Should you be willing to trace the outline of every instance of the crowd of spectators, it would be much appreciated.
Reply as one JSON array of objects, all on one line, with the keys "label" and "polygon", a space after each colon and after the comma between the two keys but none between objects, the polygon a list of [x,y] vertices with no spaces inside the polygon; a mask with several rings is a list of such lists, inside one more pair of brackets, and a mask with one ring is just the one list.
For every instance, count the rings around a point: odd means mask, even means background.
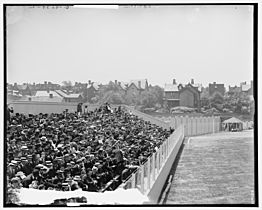
[{"label": "crowd of spectators", "polygon": [[[109,104],[105,104],[96,110],[83,113],[79,110],[75,113],[69,113],[66,111],[60,114],[50,114],[26,115],[17,113],[10,117],[7,127],[7,182],[9,187],[16,188],[32,188],[42,190],[48,190],[71,191],[79,189],[96,192],[106,190],[111,190],[114,182],[114,189],[149,157],[173,131],[164,129],[147,121],[141,119],[120,107],[112,109]],[[112,186],[108,187],[109,182]]]}]

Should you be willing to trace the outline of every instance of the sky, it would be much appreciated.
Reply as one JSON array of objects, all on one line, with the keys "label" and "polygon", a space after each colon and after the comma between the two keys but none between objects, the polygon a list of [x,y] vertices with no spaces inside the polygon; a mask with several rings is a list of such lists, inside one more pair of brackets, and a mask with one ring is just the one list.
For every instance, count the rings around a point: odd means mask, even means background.
[{"label": "sky", "polygon": [[117,9],[109,8],[78,8],[74,7],[50,8],[12,7],[7,8],[7,83],[41,83],[48,81],[61,84],[62,81],[83,82],[90,80],[104,84],[115,80],[127,82],[134,79],[147,79],[150,84],[162,86],[167,83],[172,83],[173,78],[179,83],[187,83],[193,78],[196,83],[200,83],[204,86],[214,82],[230,85],[239,85],[240,82],[253,80],[253,7],[246,5],[239,6],[235,5],[229,6],[196,6],[189,5],[185,6],[129,7],[121,7]]}]

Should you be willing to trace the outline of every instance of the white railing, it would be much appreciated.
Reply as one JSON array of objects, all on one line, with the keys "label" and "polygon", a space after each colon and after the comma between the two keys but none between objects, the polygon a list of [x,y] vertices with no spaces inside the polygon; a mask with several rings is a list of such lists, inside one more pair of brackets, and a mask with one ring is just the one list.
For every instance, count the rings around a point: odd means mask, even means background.
[{"label": "white railing", "polygon": [[169,129],[170,128],[170,124],[165,122],[162,120],[160,120],[154,117],[139,111],[134,108],[133,108],[130,106],[124,106],[127,110],[131,112],[135,115],[141,118],[146,121],[150,121],[150,122],[159,126],[165,129]]},{"label": "white railing", "polygon": [[[163,181],[167,178],[168,173],[170,170],[173,162],[178,153],[180,147],[185,136],[191,136],[219,132],[220,128],[220,117],[214,117],[216,116],[208,117],[190,117],[186,116],[184,117],[176,117],[171,119],[169,126],[175,128],[175,130],[171,136],[163,142],[159,149],[148,158],[146,162],[137,169],[120,187],[127,189],[134,188],[138,188],[143,194],[148,195],[152,189],[152,187],[160,176]],[[163,185],[159,186],[160,189]],[[169,166],[164,166],[167,164]],[[163,175],[164,177],[161,177]]]},{"label": "white railing", "polygon": [[198,117],[181,116],[177,116],[175,117],[169,118],[169,121],[170,127],[175,128],[175,129],[181,125],[184,125],[185,127],[185,136],[193,136],[211,133],[215,133],[220,131],[220,127],[221,123],[220,117],[216,116],[204,117]]},{"label": "white railing", "polygon": [[144,194],[148,194],[154,183],[157,179],[166,163],[166,161],[169,157],[178,142],[183,142],[181,141],[184,137],[184,129],[182,125],[174,131],[169,138],[164,141],[157,151],[150,156],[145,163],[138,168],[120,187],[125,188],[123,189],[137,188]]}]

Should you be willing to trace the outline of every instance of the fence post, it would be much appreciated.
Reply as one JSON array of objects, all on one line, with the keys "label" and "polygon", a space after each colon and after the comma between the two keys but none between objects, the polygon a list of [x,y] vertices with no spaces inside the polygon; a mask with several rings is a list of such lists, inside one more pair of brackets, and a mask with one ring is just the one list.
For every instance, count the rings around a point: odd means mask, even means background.
[{"label": "fence post", "polygon": [[212,121],[213,129],[212,130],[214,134],[215,132],[215,118],[216,117],[212,116]]},{"label": "fence post", "polygon": [[162,163],[163,161],[162,160],[163,156],[162,151],[163,153],[163,146],[161,144],[160,149],[160,159],[159,163],[160,169],[162,167]]},{"label": "fence post", "polygon": [[151,177],[150,170],[151,163],[150,158],[148,158],[147,165],[147,190],[150,189],[151,185],[150,187],[150,181]]},{"label": "fence post", "polygon": [[165,140],[164,145],[164,162],[166,160],[167,154],[167,145]]},{"label": "fence post", "polygon": [[136,180],[135,177],[136,179],[135,174],[137,173],[133,173],[132,176],[131,188],[135,188],[136,184]]},{"label": "fence post", "polygon": [[152,179],[154,183],[155,180],[155,153],[153,153],[152,158],[152,172],[153,176]]},{"label": "fence post", "polygon": [[189,132],[189,117],[187,114],[185,118],[186,118],[186,125],[184,127],[185,132],[185,136],[188,136]]},{"label": "fence post", "polygon": [[158,176],[159,168],[159,148],[158,151],[156,153],[156,168],[157,170],[156,171]]},{"label": "fence post", "polygon": [[143,195],[144,193],[144,165],[141,165],[140,170],[141,168],[141,178],[140,176],[141,180],[141,191]]}]

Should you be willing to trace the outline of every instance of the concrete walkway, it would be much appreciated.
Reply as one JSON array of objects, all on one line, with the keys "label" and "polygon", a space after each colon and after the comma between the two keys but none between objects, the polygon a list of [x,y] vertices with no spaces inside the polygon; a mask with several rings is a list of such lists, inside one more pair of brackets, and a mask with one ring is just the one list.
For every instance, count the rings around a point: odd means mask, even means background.
[{"label": "concrete walkway", "polygon": [[249,204],[254,203],[254,157],[253,130],[247,130],[249,131],[237,132],[225,132],[209,135],[194,137],[190,138],[186,143],[180,159],[167,197],[166,204]]}]

